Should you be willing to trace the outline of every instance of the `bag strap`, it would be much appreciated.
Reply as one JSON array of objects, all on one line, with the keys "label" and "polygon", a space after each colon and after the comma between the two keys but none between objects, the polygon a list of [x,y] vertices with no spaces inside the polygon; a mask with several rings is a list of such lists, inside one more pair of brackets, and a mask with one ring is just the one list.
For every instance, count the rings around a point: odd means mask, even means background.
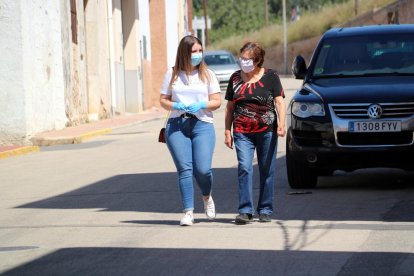
[{"label": "bag strap", "polygon": [[163,127],[165,128],[171,112],[169,109],[166,115],[165,121],[164,122],[164,126]]}]

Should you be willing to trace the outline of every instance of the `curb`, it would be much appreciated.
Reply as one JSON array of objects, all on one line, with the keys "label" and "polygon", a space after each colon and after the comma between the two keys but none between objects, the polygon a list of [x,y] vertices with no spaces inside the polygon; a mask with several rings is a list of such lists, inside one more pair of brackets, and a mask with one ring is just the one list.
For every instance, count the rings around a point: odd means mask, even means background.
[{"label": "curb", "polygon": [[112,132],[112,129],[106,128],[108,129],[103,129],[95,131],[85,133],[77,136],[71,137],[48,137],[36,138],[32,138],[32,143],[36,146],[50,146],[57,145],[74,144],[78,144],[91,139],[97,136],[99,136],[107,134]]},{"label": "curb", "polygon": [[112,126],[108,127],[109,126],[96,130],[92,131],[88,131],[81,134],[77,134],[73,135],[67,133],[57,136],[53,130],[50,136],[44,135],[46,136],[32,137],[30,140],[33,146],[12,146],[0,147],[0,159],[5,158],[26,154],[33,152],[37,152],[41,151],[41,147],[46,146],[62,145],[71,144],[79,144],[96,137],[99,136],[111,133],[117,129],[128,127],[138,124],[157,120],[161,120],[165,118],[165,114],[151,114],[151,117],[138,118],[134,121],[126,122],[111,122]]},{"label": "curb", "polygon": [[82,143],[84,141],[94,138],[94,137],[103,135],[108,134],[112,132],[112,129],[111,129],[107,128],[109,129],[104,129],[96,131],[90,132],[88,132],[79,136],[75,137],[74,138],[74,144]]},{"label": "curb", "polygon": [[27,154],[33,152],[39,152],[40,150],[41,149],[37,146],[26,146],[18,148],[9,150],[8,150],[1,152],[0,153],[0,159],[14,156]]}]

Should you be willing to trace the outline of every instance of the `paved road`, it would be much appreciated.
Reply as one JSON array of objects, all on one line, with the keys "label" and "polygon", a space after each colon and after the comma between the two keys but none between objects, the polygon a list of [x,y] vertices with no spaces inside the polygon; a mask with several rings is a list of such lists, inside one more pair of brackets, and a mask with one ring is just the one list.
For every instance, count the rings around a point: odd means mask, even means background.
[{"label": "paved road", "polygon": [[[284,138],[279,141],[277,168],[276,211],[273,222],[266,224],[254,223],[240,227],[234,224],[237,207],[236,160],[235,153],[223,145],[224,114],[222,109],[216,113],[217,144],[214,160],[215,175],[214,194],[218,215],[213,223],[203,217],[201,197],[197,188],[195,217],[197,223],[190,227],[178,227],[181,216],[175,169],[165,146],[156,142],[158,131],[163,122],[159,120],[130,126],[81,144],[43,148],[39,153],[0,160],[0,274],[5,275],[259,275],[414,275],[414,174],[385,169],[363,170],[352,173],[337,172],[333,177],[321,178],[317,189],[311,190],[311,194],[291,195],[286,179]],[[288,96],[292,94],[298,81],[282,80]]]}]

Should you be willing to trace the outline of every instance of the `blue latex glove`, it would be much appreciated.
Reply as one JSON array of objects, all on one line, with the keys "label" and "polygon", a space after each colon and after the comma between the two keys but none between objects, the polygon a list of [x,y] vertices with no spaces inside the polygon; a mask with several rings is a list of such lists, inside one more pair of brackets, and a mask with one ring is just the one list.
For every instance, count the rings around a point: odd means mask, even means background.
[{"label": "blue latex glove", "polygon": [[188,106],[187,107],[187,112],[194,114],[200,110],[201,109],[203,109],[207,107],[207,102],[203,101],[199,102],[197,102],[192,104]]},{"label": "blue latex glove", "polygon": [[176,110],[180,110],[185,111],[186,109],[186,107],[183,103],[179,102],[174,102],[172,106],[173,109]]}]

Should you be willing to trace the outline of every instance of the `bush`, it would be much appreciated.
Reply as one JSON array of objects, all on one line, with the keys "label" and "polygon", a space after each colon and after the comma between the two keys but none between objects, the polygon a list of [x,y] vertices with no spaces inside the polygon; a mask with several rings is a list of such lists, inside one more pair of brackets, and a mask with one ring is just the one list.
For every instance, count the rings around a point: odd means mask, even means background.
[{"label": "bush", "polygon": [[[352,20],[355,15],[355,0],[349,0],[343,3],[326,5],[317,11],[302,11],[300,20],[287,23],[287,39],[289,43],[321,35],[327,30],[333,27],[337,27],[346,22]],[[260,30],[242,35],[238,35],[230,36],[209,46],[208,49],[226,49],[237,55],[243,43],[250,40],[258,41],[262,46],[266,48],[279,45],[283,43],[283,29],[282,22],[265,27]],[[362,1],[358,1],[358,15],[371,10],[379,8],[394,2],[394,0],[366,0]]]}]

